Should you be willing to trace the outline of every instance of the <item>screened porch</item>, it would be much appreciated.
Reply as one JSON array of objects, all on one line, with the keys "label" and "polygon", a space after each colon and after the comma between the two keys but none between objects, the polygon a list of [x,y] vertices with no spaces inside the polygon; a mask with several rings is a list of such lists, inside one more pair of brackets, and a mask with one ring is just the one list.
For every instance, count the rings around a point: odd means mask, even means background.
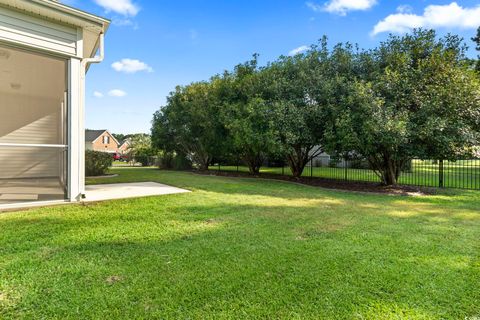
[{"label": "screened porch", "polygon": [[68,147],[67,104],[68,99],[67,86],[68,65],[67,61],[56,57],[39,54],[11,47],[0,45],[0,205],[40,201],[63,200],[67,198]]}]

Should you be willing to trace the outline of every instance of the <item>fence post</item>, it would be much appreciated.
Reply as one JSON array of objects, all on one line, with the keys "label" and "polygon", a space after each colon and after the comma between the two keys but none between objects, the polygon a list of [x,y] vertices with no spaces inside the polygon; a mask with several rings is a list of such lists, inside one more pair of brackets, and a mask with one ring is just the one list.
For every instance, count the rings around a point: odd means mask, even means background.
[{"label": "fence post", "polygon": [[218,167],[218,171],[221,172],[221,165],[219,160]]},{"label": "fence post", "polygon": [[439,187],[442,188],[444,187],[444,162],[443,160],[439,160]]},{"label": "fence post", "polygon": [[310,177],[313,178],[313,157],[310,161]]},{"label": "fence post", "polygon": [[345,156],[344,163],[344,178],[346,182],[348,179],[348,160]]}]

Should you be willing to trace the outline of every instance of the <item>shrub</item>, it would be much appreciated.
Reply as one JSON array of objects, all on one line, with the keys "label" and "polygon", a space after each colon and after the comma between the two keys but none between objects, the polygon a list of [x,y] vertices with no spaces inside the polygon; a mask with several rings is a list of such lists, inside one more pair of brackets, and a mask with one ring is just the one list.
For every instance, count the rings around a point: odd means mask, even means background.
[{"label": "shrub", "polygon": [[158,153],[157,164],[160,169],[173,169],[173,165],[174,153],[172,152],[164,152],[162,151]]},{"label": "shrub", "polygon": [[141,163],[141,165],[145,167],[145,166],[149,166],[151,162],[150,161],[150,157],[148,155],[144,154],[138,154],[140,155],[136,155],[135,158],[136,162]]},{"label": "shrub", "polygon": [[173,169],[176,170],[188,170],[192,169],[192,161],[189,159],[184,155],[180,154],[176,154],[173,159]]},{"label": "shrub", "polygon": [[96,151],[88,150],[85,153],[85,170],[86,176],[100,176],[105,174],[110,166],[111,166],[113,162],[113,158],[111,154]]},{"label": "shrub", "polygon": [[184,155],[179,153],[171,152],[163,152],[163,151],[158,154],[157,160],[157,164],[160,169],[171,170],[188,170],[192,169],[192,162]]},{"label": "shrub", "polygon": [[152,148],[139,148],[133,153],[133,157],[135,161],[142,164],[142,166],[149,166],[154,164],[154,160],[155,152]]}]

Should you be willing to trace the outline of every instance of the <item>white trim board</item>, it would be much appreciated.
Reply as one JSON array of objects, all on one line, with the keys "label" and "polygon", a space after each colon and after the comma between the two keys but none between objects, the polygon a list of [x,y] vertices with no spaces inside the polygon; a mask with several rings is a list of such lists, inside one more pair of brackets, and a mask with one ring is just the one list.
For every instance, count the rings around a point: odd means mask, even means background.
[{"label": "white trim board", "polygon": [[0,6],[0,40],[14,43],[20,45],[42,49],[59,53],[71,56],[77,55],[77,29],[73,27],[68,27],[16,12]]}]

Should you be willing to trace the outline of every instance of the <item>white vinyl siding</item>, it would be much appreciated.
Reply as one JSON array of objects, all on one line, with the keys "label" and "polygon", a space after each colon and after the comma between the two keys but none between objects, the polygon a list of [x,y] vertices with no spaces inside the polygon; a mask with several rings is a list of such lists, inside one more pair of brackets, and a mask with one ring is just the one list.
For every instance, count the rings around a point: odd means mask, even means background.
[{"label": "white vinyl siding", "polygon": [[3,178],[4,179],[45,178],[60,177],[60,169],[63,165],[63,160],[66,152],[64,149],[54,148],[22,147],[0,147],[0,164],[2,168],[0,171],[0,184]]},{"label": "white vinyl siding", "polygon": [[61,110],[62,101],[43,98],[14,95],[2,93],[2,105],[0,109],[0,143],[33,144],[51,144],[55,145],[66,144],[64,140],[64,135],[62,131],[63,124]]},{"label": "white vinyl siding", "polygon": [[[2,106],[0,110],[0,144],[22,144],[61,145],[65,144],[62,129],[61,101],[53,101],[46,98],[18,96],[2,93]],[[25,147],[8,147],[2,146],[0,150],[0,164],[2,168],[0,172],[0,179],[11,178],[50,177],[59,176],[58,168],[62,165],[63,149],[51,148]]]},{"label": "white vinyl siding", "polygon": [[77,55],[77,39],[78,37],[76,28],[55,24],[30,16],[25,15],[12,10],[0,6],[0,41],[5,41],[31,47],[39,48],[64,54],[73,56]]}]

